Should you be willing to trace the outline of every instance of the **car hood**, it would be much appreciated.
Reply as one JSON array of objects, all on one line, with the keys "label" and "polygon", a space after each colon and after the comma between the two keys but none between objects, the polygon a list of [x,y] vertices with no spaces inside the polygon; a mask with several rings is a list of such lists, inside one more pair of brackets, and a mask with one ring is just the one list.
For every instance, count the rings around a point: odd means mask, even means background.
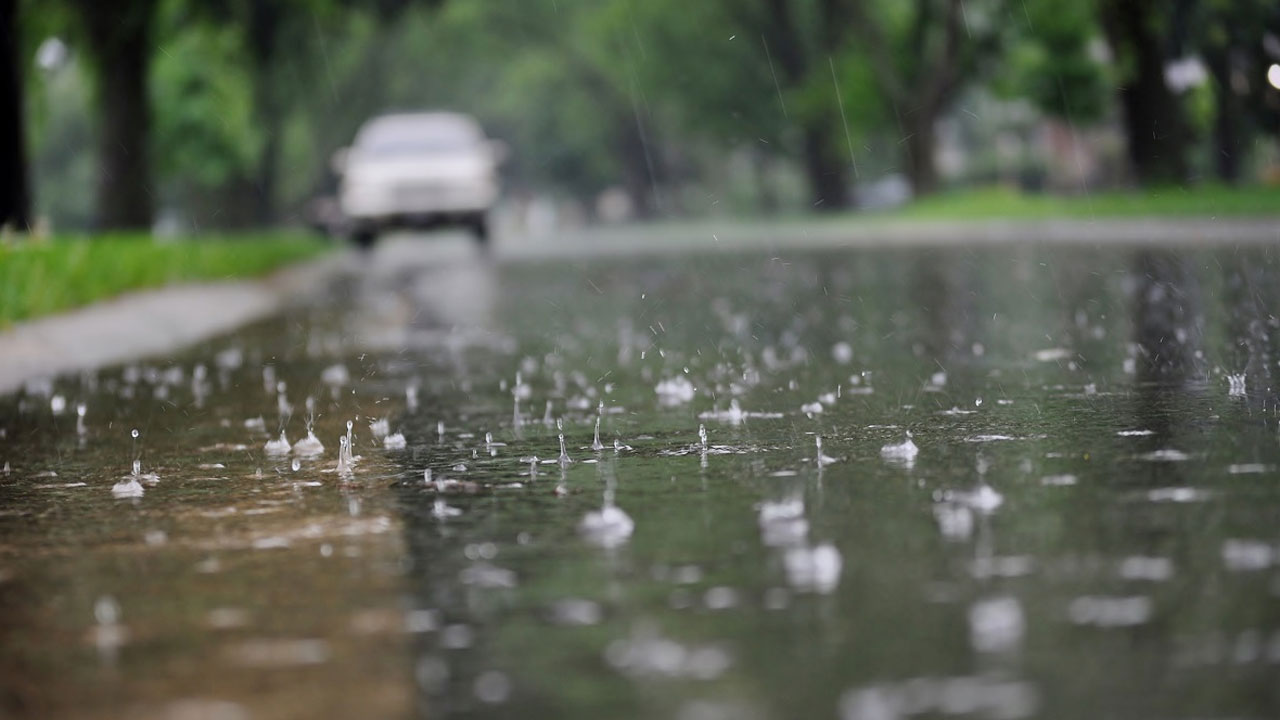
[{"label": "car hood", "polygon": [[362,157],[355,154],[349,163],[346,175],[347,181],[360,183],[373,182],[428,182],[478,179],[490,175],[494,169],[491,161],[478,155],[430,155],[387,157]]}]

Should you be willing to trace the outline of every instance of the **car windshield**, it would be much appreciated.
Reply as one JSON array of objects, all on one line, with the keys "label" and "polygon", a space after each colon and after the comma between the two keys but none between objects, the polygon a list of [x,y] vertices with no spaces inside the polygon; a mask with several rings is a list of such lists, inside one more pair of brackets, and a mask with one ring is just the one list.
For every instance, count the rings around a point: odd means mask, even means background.
[{"label": "car windshield", "polygon": [[373,155],[429,154],[440,154],[465,152],[475,147],[482,140],[479,131],[471,124],[452,118],[387,118],[375,122],[361,132],[356,144],[361,152]]}]

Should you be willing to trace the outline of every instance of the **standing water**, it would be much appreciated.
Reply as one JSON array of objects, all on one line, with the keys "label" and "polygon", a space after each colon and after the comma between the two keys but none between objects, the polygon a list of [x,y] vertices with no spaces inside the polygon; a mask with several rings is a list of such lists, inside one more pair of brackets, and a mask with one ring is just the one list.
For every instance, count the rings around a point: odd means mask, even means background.
[{"label": "standing water", "polygon": [[[180,354],[27,386],[0,401],[0,591],[5,620],[0,653],[0,714],[33,717],[444,717],[909,718],[1276,717],[1280,487],[1274,316],[1280,315],[1280,263],[1268,248],[1183,251],[1016,248],[746,254],[587,263],[380,262],[380,251],[324,299]],[[258,420],[272,406],[287,419],[286,389],[308,393],[306,437],[281,456],[265,451],[287,427]],[[592,426],[591,452],[572,463],[567,442],[585,445]],[[353,436],[359,419],[375,419],[370,441]],[[609,453],[598,432],[607,413],[615,442]],[[430,253],[426,243],[388,251]]]}]

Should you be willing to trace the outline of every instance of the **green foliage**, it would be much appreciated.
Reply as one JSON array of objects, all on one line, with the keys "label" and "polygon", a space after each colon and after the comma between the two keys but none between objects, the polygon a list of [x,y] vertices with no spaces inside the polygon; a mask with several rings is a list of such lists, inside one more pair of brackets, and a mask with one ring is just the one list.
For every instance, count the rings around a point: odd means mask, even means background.
[{"label": "green foliage", "polygon": [[251,235],[207,236],[187,241],[166,241],[138,235],[113,235],[90,237],[61,237],[42,242],[32,241],[0,245],[0,326],[83,305],[128,291],[184,282],[220,280],[261,275],[280,266],[317,255],[332,246],[314,237],[300,234],[260,233]]},{"label": "green foliage", "polygon": [[1273,217],[1280,206],[1280,187],[1259,186],[1242,188],[1209,185],[1194,188],[1178,187],[1158,188],[1139,191],[1111,191],[1072,196],[1022,193],[1009,188],[987,188],[946,193],[919,200],[903,208],[889,212],[887,216],[906,219],[937,220],[973,219],[1019,219],[1040,220],[1061,218],[1132,217]]},{"label": "green foliage", "polygon": [[[349,143],[364,119],[389,110],[448,108],[471,113],[514,151],[503,173],[511,193],[568,194],[588,202],[605,187],[625,186],[633,195],[659,191],[691,208],[733,194],[737,207],[751,208],[750,193],[778,196],[768,177],[781,177],[791,199],[797,177],[813,178],[807,149],[817,146],[827,176],[848,171],[850,144],[864,180],[913,169],[908,157],[932,157],[932,146],[911,147],[973,89],[986,87],[1005,100],[1027,99],[1037,109],[1025,123],[1039,123],[1042,113],[1087,125],[1115,117],[1115,85],[1130,65],[1123,47],[1114,63],[1108,58],[1099,21],[1106,3],[1057,0],[900,0],[529,0],[380,1],[328,0],[158,0],[152,62],[153,156],[163,210],[196,225],[254,220],[244,207],[273,175],[272,201],[292,214],[336,185],[327,163],[333,150]],[[29,69],[29,120],[38,208],[60,227],[90,228],[96,146],[90,100],[94,84],[76,14],[88,0],[22,0],[24,43],[30,54],[47,35],[61,36],[71,47],[73,62],[53,74]],[[1277,18],[1266,0],[1196,0],[1185,49],[1228,48],[1255,64],[1263,33]],[[1271,128],[1278,114],[1257,80],[1246,99],[1257,127]],[[1202,90],[1185,95],[1204,137],[1219,111]],[[1167,32],[1172,10],[1154,2],[1153,23]],[[983,138],[969,138],[974,157],[983,153]]]},{"label": "green foliage", "polygon": [[1109,104],[1107,68],[1097,57],[1102,40],[1093,9],[1089,2],[1063,2],[1059,0],[1026,0],[1022,5],[1022,17],[1013,16],[1010,20],[1016,31],[1003,75],[995,85],[1007,96],[1026,97],[1048,114],[1078,122],[1092,122],[1102,118]]},{"label": "green foliage", "polygon": [[152,70],[152,96],[155,120],[154,151],[158,170],[164,176],[181,179],[203,188],[214,188],[249,174],[257,161],[263,142],[262,130],[254,124],[252,94],[241,41],[234,28],[197,25],[182,32],[172,33],[155,58]]}]

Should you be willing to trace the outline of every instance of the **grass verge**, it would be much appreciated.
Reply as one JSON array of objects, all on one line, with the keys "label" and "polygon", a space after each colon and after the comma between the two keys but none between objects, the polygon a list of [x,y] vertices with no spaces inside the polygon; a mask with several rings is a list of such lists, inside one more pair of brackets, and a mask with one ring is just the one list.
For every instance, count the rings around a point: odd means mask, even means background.
[{"label": "grass verge", "polygon": [[334,246],[330,243],[303,233],[267,232],[169,240],[127,234],[86,237],[57,237],[42,241],[23,241],[0,245],[0,326],[84,305],[128,291],[194,281],[212,281],[258,276],[287,264],[316,256]]},{"label": "grass verge", "polygon": [[923,198],[900,208],[870,215],[874,217],[928,220],[1029,219],[1116,217],[1239,217],[1280,215],[1280,186],[1246,186],[1237,188],[1211,185],[1186,188],[1173,187],[1135,191],[1110,191],[1069,196],[1045,194],[1025,194],[1009,188],[987,188],[949,192]]}]

